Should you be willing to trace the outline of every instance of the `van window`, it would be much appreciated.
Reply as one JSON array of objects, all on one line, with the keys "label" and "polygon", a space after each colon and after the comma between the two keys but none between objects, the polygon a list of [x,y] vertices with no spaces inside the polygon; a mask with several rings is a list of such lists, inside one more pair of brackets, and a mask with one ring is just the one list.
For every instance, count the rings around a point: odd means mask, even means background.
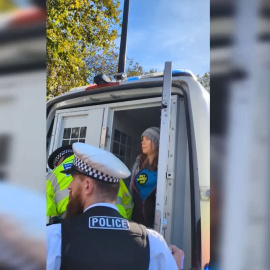
[{"label": "van window", "polygon": [[127,134],[117,129],[114,130],[112,149],[112,153],[114,154],[121,160],[125,163],[128,168],[132,168],[132,162],[136,157],[138,153],[138,140]]},{"label": "van window", "polygon": [[68,128],[64,128],[63,134],[62,145],[62,146],[66,145],[70,145],[76,142],[80,142],[84,143],[85,142],[87,127],[85,126],[83,127],[78,127]]}]

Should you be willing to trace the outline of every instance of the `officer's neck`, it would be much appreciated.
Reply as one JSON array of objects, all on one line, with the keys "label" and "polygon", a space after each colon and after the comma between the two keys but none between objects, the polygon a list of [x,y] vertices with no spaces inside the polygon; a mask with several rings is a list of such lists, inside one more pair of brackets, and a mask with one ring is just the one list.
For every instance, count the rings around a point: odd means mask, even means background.
[{"label": "officer's neck", "polygon": [[116,200],[112,201],[102,197],[103,196],[94,196],[92,197],[93,196],[89,197],[86,201],[84,205],[84,210],[91,206],[92,205],[99,203],[107,203],[111,204],[116,205]]}]

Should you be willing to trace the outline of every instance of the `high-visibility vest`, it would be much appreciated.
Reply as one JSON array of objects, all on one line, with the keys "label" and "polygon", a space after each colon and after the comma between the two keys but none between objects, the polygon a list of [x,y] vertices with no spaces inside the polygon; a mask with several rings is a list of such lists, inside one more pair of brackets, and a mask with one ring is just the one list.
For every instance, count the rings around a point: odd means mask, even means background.
[{"label": "high-visibility vest", "polygon": [[120,185],[117,198],[116,205],[119,211],[119,212],[123,217],[128,219],[129,221],[131,218],[134,204],[133,203],[132,198],[123,180],[121,179],[120,181]]},{"label": "high-visibility vest", "polygon": [[67,168],[72,166],[74,155],[72,155],[64,160],[61,164],[54,169],[49,175],[46,182],[47,198],[47,204],[46,215],[49,216],[60,216],[66,211],[66,207],[69,201],[69,190],[67,189],[70,183],[73,179],[71,175],[67,175],[60,172]]},{"label": "high-visibility vest", "polygon": [[[72,166],[74,154],[66,159],[50,173],[46,182],[47,198],[46,216],[61,216],[66,210],[67,205],[69,201],[69,190],[67,189],[70,183],[73,179],[71,175],[67,175],[60,172]],[[132,198],[123,180],[121,178],[119,191],[118,193],[116,205],[121,215],[125,218],[130,219],[132,214],[133,206]]]}]

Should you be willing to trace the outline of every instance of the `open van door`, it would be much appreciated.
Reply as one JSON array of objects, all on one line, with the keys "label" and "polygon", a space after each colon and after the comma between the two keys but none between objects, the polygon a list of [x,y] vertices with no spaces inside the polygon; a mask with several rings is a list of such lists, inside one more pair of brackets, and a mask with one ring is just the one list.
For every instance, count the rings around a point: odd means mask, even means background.
[{"label": "open van door", "polygon": [[162,235],[164,228],[166,230],[167,220],[164,216],[165,192],[167,175],[168,151],[169,126],[170,122],[171,106],[170,107],[171,101],[171,97],[172,75],[172,62],[166,62],[165,64],[163,85],[162,96],[161,113],[160,130],[159,155],[158,160],[157,185],[156,200],[155,221],[154,225],[154,229]]},{"label": "open van door", "polygon": [[161,106],[160,129],[160,137],[158,167],[155,220],[154,229],[163,235],[167,243],[174,244],[185,251],[186,256],[185,264],[188,268],[201,269],[201,226],[199,181],[195,138],[190,97],[189,91],[186,91],[182,86],[181,89],[183,94],[182,97],[172,95],[172,88],[177,86],[172,80],[172,62],[166,62],[164,71]]}]

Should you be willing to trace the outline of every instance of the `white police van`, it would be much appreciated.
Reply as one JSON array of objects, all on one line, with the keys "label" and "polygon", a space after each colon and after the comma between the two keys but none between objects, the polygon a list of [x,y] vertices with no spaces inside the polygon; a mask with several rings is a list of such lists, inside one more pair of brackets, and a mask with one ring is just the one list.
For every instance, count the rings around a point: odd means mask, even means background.
[{"label": "white police van", "polygon": [[209,262],[210,244],[210,165],[209,161],[210,143],[209,94],[200,84],[192,73],[186,70],[172,70],[172,62],[166,62],[164,72],[129,78],[113,82],[107,82],[101,79],[97,84],[76,88],[67,93],[47,101],[47,156],[60,146],[77,142],[83,142],[94,145],[112,152],[117,156],[131,169],[140,148],[140,136],[146,128],[155,126],[160,127],[160,139],[157,193],[156,200],[155,229],[163,234],[167,242],[175,245],[185,251],[185,269],[202,269]]}]

